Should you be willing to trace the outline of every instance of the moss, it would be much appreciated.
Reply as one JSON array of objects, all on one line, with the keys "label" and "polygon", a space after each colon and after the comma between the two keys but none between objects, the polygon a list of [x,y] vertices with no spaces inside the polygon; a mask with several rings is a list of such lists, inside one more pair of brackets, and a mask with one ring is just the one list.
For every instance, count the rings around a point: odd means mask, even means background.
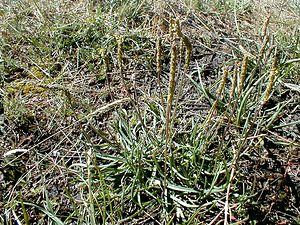
[{"label": "moss", "polygon": [[41,94],[45,93],[46,90],[44,88],[36,86],[33,84],[28,83],[24,85],[23,90],[23,94],[28,95],[26,94],[32,93]]},{"label": "moss", "polygon": [[29,78],[37,78],[41,79],[45,77],[45,75],[43,71],[42,72],[40,68],[36,66],[32,66],[30,69]]},{"label": "moss", "polygon": [[30,83],[25,83],[17,80],[10,83],[6,88],[3,100],[3,106],[6,120],[10,123],[14,124],[16,127],[27,131],[30,127],[34,119],[36,114],[35,109],[30,106],[32,99],[37,97],[43,99],[47,97],[48,93],[46,89],[42,87],[37,86],[36,84]]},{"label": "moss", "polygon": [[21,93],[22,95],[26,96],[30,94],[39,94],[44,97],[46,97],[46,89],[42,87],[37,86],[36,84],[30,83],[24,83],[19,81],[15,81],[11,83],[10,84],[6,89],[6,94],[7,92],[8,96],[14,96]]}]

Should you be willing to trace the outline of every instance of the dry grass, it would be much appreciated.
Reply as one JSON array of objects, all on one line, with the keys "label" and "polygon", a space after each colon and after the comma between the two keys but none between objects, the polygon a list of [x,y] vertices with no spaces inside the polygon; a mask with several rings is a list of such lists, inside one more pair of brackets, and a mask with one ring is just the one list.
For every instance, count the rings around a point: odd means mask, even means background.
[{"label": "dry grass", "polygon": [[299,31],[296,25],[300,23],[299,8],[287,1],[226,1],[225,5],[220,1],[127,1],[39,1],[1,1],[0,74],[0,93],[5,119],[1,125],[0,166],[0,224],[253,224],[295,224],[299,223],[299,127]]}]

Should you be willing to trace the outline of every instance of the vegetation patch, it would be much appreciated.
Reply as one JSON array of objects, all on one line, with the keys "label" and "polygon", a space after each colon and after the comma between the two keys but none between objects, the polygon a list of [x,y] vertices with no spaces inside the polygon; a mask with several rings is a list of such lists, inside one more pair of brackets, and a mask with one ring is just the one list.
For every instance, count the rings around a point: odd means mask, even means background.
[{"label": "vegetation patch", "polygon": [[256,1],[89,1],[41,1],[23,0],[1,2],[0,71],[0,224],[7,224],[299,224],[299,184],[300,114],[299,37],[300,11],[295,1],[279,1],[275,3]]}]

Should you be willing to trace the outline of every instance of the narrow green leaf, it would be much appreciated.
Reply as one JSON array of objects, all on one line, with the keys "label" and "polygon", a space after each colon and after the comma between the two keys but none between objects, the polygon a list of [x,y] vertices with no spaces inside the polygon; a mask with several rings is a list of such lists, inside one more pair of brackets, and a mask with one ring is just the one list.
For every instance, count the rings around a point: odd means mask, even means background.
[{"label": "narrow green leaf", "polygon": [[188,193],[198,193],[200,192],[196,190],[191,188],[185,187],[182,186],[169,183],[168,182],[167,188],[168,188],[172,190],[183,192]]},{"label": "narrow green leaf", "polygon": [[200,205],[196,205],[190,204],[178,198],[173,195],[170,196],[171,198],[172,199],[176,202],[185,207],[190,208],[198,208],[199,206]]},{"label": "narrow green leaf", "polygon": [[59,225],[64,225],[64,224],[58,217],[47,210],[35,204],[27,202],[24,202],[25,205],[33,206],[34,207],[46,214],[50,218]]}]

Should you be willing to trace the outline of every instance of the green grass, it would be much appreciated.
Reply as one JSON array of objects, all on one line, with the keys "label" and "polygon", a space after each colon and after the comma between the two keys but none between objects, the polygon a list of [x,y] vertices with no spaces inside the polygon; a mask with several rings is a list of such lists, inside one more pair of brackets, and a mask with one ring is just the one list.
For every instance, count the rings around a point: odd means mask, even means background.
[{"label": "green grass", "polygon": [[[279,15],[280,3],[274,4],[272,16],[264,34],[262,30],[269,12],[255,1],[182,1],[178,2],[142,1],[60,1],[50,2],[26,0],[3,2],[0,12],[1,21],[0,54],[0,88],[5,119],[0,140],[0,180],[0,224],[84,224],[275,224],[283,221],[289,224],[299,224],[299,173],[295,168],[298,164],[300,142],[299,93],[300,88],[299,63],[299,32],[295,25],[300,23],[299,7],[291,1]],[[181,21],[182,33],[174,31],[169,32],[169,26],[176,19]],[[156,57],[157,37],[161,39],[161,56]],[[189,63],[188,56],[189,46],[187,41],[191,42],[193,51]],[[175,81],[167,82],[175,71]],[[177,47],[176,53],[171,51],[172,45]],[[161,70],[158,78],[157,65]],[[178,59],[173,62],[175,53]],[[176,84],[175,89],[168,87]],[[173,103],[169,109],[167,103]]]}]

